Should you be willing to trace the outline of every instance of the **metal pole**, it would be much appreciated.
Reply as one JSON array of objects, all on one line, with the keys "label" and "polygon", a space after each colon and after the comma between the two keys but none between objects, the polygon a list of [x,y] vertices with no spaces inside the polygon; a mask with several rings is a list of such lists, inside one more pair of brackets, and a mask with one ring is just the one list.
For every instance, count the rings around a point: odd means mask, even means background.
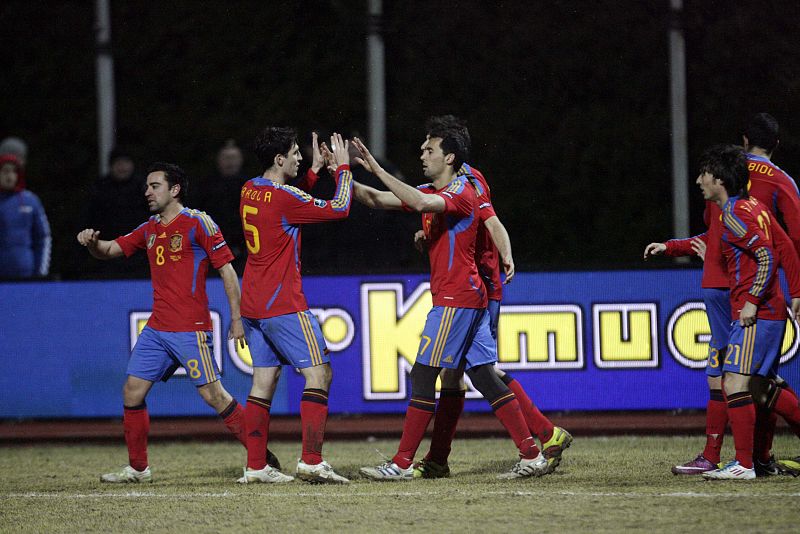
[{"label": "metal pole", "polygon": [[[673,235],[677,237],[689,237],[689,202],[688,189],[689,185],[688,170],[686,86],[685,45],[683,30],[683,0],[671,0],[669,37],[670,59],[670,93],[672,138],[673,198]],[[679,258],[685,262],[689,258]]]},{"label": "metal pole", "polygon": [[367,44],[368,107],[368,124],[370,149],[375,156],[381,158],[386,156],[386,106],[385,102],[384,47],[382,32],[382,0],[369,0],[369,14]]},{"label": "metal pole", "polygon": [[98,149],[99,171],[101,176],[108,172],[108,156],[115,144],[115,103],[113,61],[111,47],[110,0],[96,0],[95,5],[96,24],[95,28],[96,40],[96,79],[97,101],[98,131]]}]

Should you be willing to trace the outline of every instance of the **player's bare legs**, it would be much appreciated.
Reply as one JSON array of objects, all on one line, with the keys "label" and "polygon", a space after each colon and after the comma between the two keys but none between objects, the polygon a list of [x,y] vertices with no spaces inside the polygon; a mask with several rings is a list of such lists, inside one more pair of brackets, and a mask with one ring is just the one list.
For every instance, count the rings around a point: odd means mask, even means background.
[{"label": "player's bare legs", "polygon": [[321,365],[300,369],[300,371],[306,381],[305,388],[308,389],[320,389],[326,392],[328,391],[332,380],[332,367],[326,363]]},{"label": "player's bare legs", "polygon": [[153,382],[130,375],[129,374],[123,387],[123,404],[127,407],[134,407],[144,404],[146,397],[153,385]]},{"label": "player's bare legs", "polygon": [[205,402],[214,409],[219,415],[227,408],[233,400],[232,396],[226,391],[219,380],[217,380],[197,388],[198,392]]}]

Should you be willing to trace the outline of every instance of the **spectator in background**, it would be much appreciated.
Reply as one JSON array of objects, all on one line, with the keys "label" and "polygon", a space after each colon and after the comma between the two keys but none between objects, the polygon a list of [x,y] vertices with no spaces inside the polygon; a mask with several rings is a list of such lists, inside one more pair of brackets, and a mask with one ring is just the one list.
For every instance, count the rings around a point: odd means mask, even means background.
[{"label": "spectator in background", "polygon": [[0,156],[9,154],[14,155],[17,159],[20,165],[23,169],[26,165],[27,155],[27,144],[22,139],[15,137],[6,137],[0,144]]},{"label": "spectator in background", "polygon": [[[110,239],[127,234],[150,216],[144,197],[144,179],[136,173],[134,160],[129,152],[120,148],[115,148],[109,155],[109,173],[96,180],[91,189],[88,207],[87,227],[98,230],[101,236]],[[131,260],[124,262],[120,259],[111,260],[106,262],[92,260],[91,271],[104,277],[122,276],[127,277],[145,277],[149,274],[146,259],[135,255]]]},{"label": "spectator in background", "polygon": [[0,155],[0,278],[26,278],[47,276],[49,271],[51,248],[50,227],[43,207],[38,197],[25,188],[24,168],[14,154]]},{"label": "spectator in background", "polygon": [[236,259],[232,262],[237,273],[241,276],[246,260],[246,251],[239,213],[240,192],[242,187],[248,178],[243,169],[244,157],[240,148],[233,139],[229,139],[220,147],[216,157],[216,172],[199,184],[198,193],[195,197],[198,208],[212,216],[225,236],[228,244]]}]

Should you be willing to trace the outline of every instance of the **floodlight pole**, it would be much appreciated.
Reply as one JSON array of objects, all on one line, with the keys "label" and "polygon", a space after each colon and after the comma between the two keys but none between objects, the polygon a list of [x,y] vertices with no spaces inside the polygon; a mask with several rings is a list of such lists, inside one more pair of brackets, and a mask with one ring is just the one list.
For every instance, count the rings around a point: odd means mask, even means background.
[{"label": "floodlight pole", "polygon": [[98,152],[99,174],[102,176],[108,173],[108,157],[115,144],[115,103],[113,61],[111,45],[110,0],[95,0],[96,77],[97,107],[98,125]]},{"label": "floodlight pole", "polygon": [[[670,0],[670,23],[669,32],[670,68],[671,139],[672,143],[673,195],[672,209],[673,221],[673,237],[689,237],[689,200],[688,191],[689,183],[688,172],[686,78],[685,45],[683,22],[683,0]],[[682,262],[688,261],[688,258],[677,258]]]},{"label": "floodlight pole", "polygon": [[386,156],[386,107],[385,100],[384,49],[382,21],[382,0],[369,0],[369,11],[367,45],[368,106],[368,133],[371,152],[377,157],[382,158]]}]

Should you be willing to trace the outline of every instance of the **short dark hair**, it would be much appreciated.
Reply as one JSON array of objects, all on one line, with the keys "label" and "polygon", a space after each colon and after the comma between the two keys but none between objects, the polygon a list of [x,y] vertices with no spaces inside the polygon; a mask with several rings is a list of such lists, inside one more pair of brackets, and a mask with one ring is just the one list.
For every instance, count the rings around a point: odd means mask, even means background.
[{"label": "short dark hair", "polygon": [[748,198],[747,187],[749,176],[746,156],[741,146],[718,144],[706,149],[700,157],[700,173],[708,173],[723,182],[728,195]]},{"label": "short dark hair", "polygon": [[262,167],[265,170],[273,166],[275,155],[286,155],[297,142],[297,133],[294,128],[286,127],[267,127],[258,134],[253,143],[253,148]]},{"label": "short dark hair", "polygon": [[176,164],[161,162],[153,162],[147,170],[148,175],[154,172],[164,172],[166,180],[170,188],[175,185],[180,185],[180,191],[178,196],[178,200],[183,203],[186,198],[188,193],[188,179],[184,170]]},{"label": "short dark hair", "polygon": [[460,169],[463,163],[468,159],[471,142],[470,136],[465,121],[452,115],[444,115],[442,116],[433,116],[428,119],[425,126],[426,132],[430,138],[442,138],[441,147],[445,155],[452,153],[455,157],[454,162],[454,167],[456,170]]},{"label": "short dark hair", "polygon": [[743,134],[748,139],[748,143],[752,146],[760,147],[770,153],[774,151],[778,143],[779,125],[776,119],[767,113],[763,112],[754,115],[750,118]]}]

